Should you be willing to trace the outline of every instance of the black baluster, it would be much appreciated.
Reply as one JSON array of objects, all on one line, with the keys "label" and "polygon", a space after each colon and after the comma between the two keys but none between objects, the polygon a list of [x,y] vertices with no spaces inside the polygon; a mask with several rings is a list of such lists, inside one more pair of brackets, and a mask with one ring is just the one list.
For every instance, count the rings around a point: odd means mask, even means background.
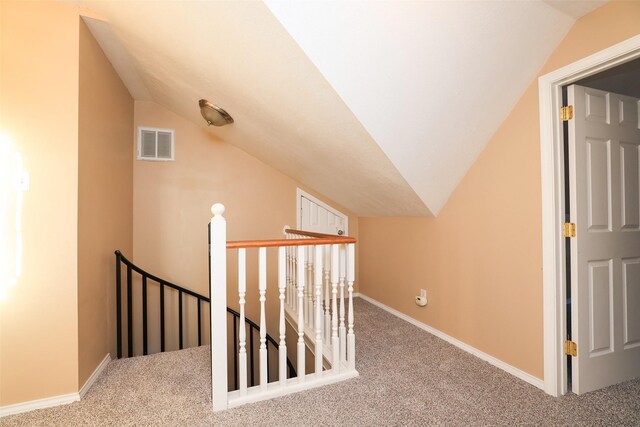
[{"label": "black baluster", "polygon": [[198,346],[202,346],[202,335],[201,314],[201,301],[198,297],[197,302],[197,306],[198,326]]},{"label": "black baluster", "polygon": [[179,349],[183,349],[183,316],[182,297],[182,291],[179,291]]},{"label": "black baluster", "polygon": [[121,255],[120,251],[116,251],[116,295],[117,329],[117,359],[122,358],[122,334],[121,293]]},{"label": "black baluster", "polygon": [[127,357],[133,357],[133,315],[132,310],[133,306],[132,301],[132,271],[131,266],[127,266],[127,306],[128,326],[127,324],[128,332],[128,353]]},{"label": "black baluster", "polygon": [[269,340],[266,340],[267,361],[267,383],[269,382],[270,376],[269,357]]},{"label": "black baluster", "polygon": [[160,330],[161,338],[161,352],[165,352],[165,321],[164,298],[164,283],[160,282],[160,326],[161,332]]},{"label": "black baluster", "polygon": [[269,340],[267,340],[267,382],[268,384],[270,377],[271,379],[271,375],[269,374],[270,370],[269,365]]},{"label": "black baluster", "polygon": [[251,386],[255,386],[254,375],[254,359],[253,332],[253,328],[251,327],[249,328],[250,332],[250,340],[249,345],[250,343],[250,360],[251,370],[250,374],[251,380]]},{"label": "black baluster", "polygon": [[238,352],[237,347],[238,343],[237,338],[237,330],[238,326],[237,323],[237,319],[235,315],[232,315],[233,319],[233,333],[234,355],[234,380],[235,390],[239,389],[238,384]]},{"label": "black baluster", "polygon": [[147,319],[147,276],[143,274],[142,279],[142,288],[143,310],[143,355],[148,355],[148,342]]}]

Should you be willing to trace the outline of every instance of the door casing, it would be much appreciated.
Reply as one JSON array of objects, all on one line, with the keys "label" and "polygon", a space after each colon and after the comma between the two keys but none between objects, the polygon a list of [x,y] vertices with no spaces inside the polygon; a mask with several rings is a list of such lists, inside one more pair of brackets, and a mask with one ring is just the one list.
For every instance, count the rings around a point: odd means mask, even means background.
[{"label": "door casing", "polygon": [[543,268],[544,391],[553,396],[559,396],[567,393],[567,364],[563,352],[566,327],[565,249],[561,229],[564,218],[564,161],[562,124],[559,113],[562,102],[562,86],[570,84],[584,78],[640,57],[640,34],[545,75],[539,78],[540,138],[541,160]]}]

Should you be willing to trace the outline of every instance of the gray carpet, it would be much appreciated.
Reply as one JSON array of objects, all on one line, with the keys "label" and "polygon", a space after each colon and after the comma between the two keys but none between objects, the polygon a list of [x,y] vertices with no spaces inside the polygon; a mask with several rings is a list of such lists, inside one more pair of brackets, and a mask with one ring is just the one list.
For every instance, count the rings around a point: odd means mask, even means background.
[{"label": "gray carpet", "polygon": [[635,380],[581,396],[569,395],[559,398],[549,397],[540,390],[361,300],[355,299],[358,368],[360,378],[314,390],[213,414],[210,406],[209,347],[197,348],[112,362],[81,402],[0,419],[1,426],[66,426],[89,425],[101,426],[166,425],[174,426],[227,425],[275,426],[330,425],[366,426],[391,425],[640,425],[640,380]]}]

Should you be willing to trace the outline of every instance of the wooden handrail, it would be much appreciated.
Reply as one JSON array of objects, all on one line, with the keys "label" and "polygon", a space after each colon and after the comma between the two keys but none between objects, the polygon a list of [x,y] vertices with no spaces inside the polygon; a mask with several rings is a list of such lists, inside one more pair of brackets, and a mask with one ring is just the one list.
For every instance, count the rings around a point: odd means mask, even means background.
[{"label": "wooden handrail", "polygon": [[303,246],[333,244],[349,244],[358,242],[356,238],[347,236],[338,236],[290,229],[286,229],[285,232],[299,235],[313,237],[308,239],[283,239],[261,240],[227,241],[226,249],[252,248],[269,247]]},{"label": "wooden handrail", "polygon": [[284,232],[286,233],[318,238],[338,238],[353,239],[353,242],[343,242],[346,243],[355,243],[356,239],[352,237],[346,236],[342,236],[327,234],[312,232],[293,229],[285,229]]}]

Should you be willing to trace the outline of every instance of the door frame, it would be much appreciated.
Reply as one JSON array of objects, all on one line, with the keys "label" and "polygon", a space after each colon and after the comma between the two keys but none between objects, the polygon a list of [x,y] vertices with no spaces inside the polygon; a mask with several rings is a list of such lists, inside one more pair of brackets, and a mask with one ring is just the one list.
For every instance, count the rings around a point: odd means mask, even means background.
[{"label": "door frame", "polygon": [[567,393],[567,364],[563,349],[566,327],[565,246],[560,227],[564,221],[564,160],[562,123],[559,117],[559,112],[562,105],[562,87],[589,76],[640,57],[640,34],[538,78],[539,94],[541,167],[542,205],[543,289],[544,382],[544,391],[553,396],[559,396]]},{"label": "door frame", "polygon": [[348,216],[331,206],[299,188],[297,188],[296,195],[296,229],[300,230],[301,224],[301,214],[302,204],[301,199],[303,196],[308,199],[320,206],[336,215],[344,218],[344,236],[348,236]]}]

